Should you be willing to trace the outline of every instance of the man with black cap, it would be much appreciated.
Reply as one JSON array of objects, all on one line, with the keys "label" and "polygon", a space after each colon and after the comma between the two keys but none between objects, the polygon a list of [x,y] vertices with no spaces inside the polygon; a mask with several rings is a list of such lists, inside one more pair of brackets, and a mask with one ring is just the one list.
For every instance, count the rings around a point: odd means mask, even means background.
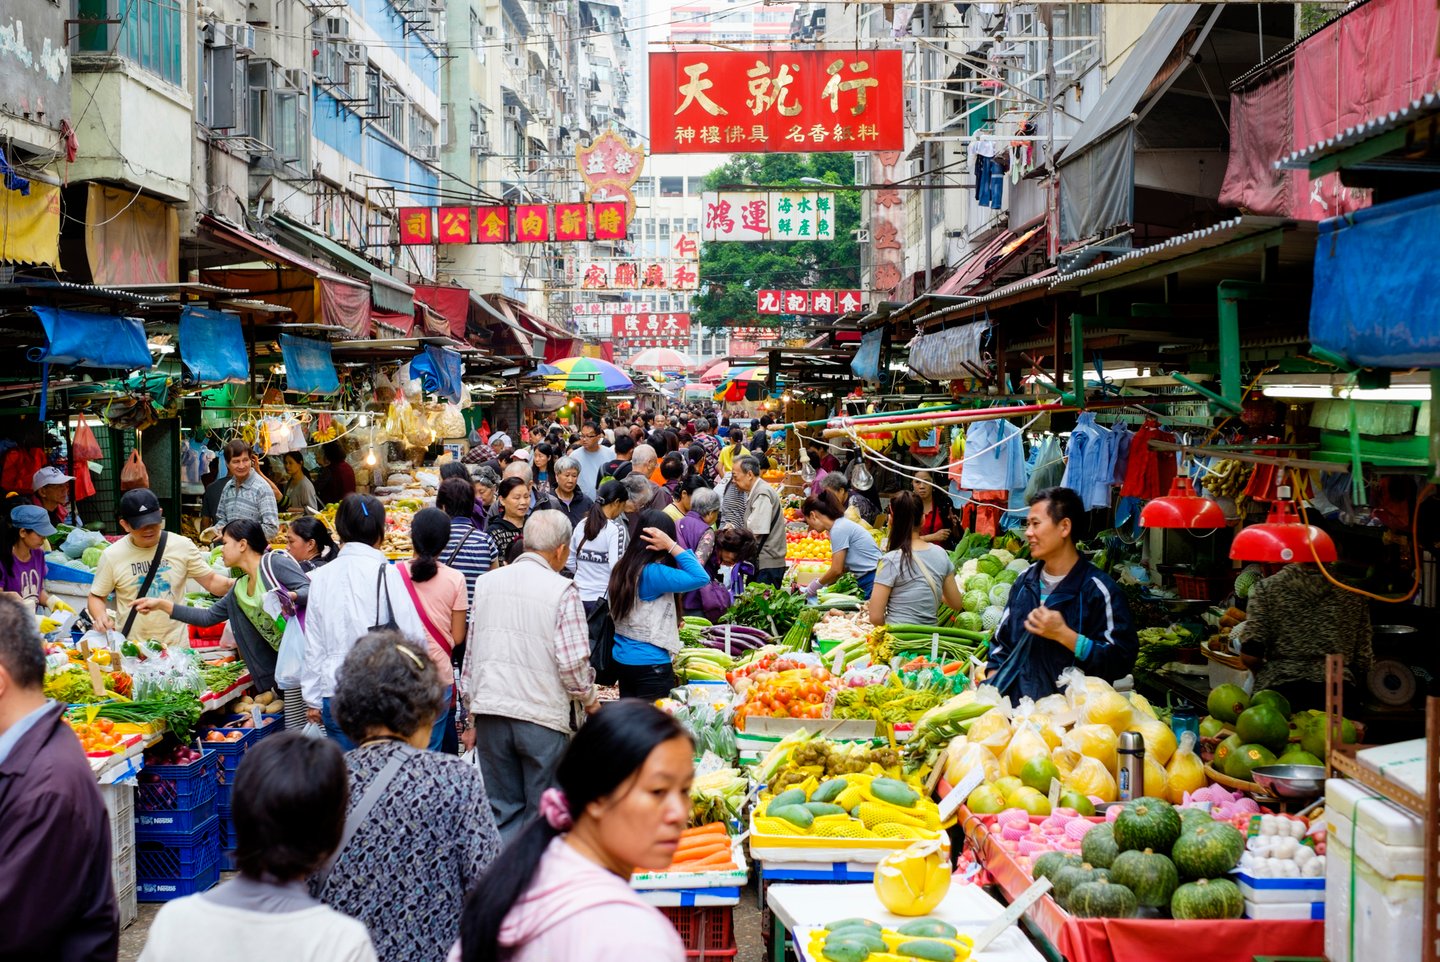
[{"label": "man with black cap", "polygon": [[[131,640],[157,640],[168,645],[187,643],[186,627],[158,610],[141,615],[130,608],[139,597],[168,598],[177,603],[182,602],[187,581],[192,578],[213,595],[224,595],[234,582],[210,569],[206,555],[188,538],[164,530],[162,509],[154,493],[143,487],[124,492],[119,505],[120,522],[127,535],[112,544],[101,554],[86,606],[97,629],[119,631]],[[107,600],[113,591],[115,598],[115,619],[107,611]]]}]

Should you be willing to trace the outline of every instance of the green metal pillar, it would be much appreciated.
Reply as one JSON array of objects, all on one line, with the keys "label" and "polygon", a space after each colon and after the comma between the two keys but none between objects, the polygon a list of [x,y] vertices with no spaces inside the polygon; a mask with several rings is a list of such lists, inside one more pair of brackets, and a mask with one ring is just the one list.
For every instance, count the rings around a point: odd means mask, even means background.
[{"label": "green metal pillar", "polygon": [[1085,386],[1083,360],[1084,342],[1084,314],[1072,313],[1070,317],[1071,325],[1071,357],[1073,398],[1062,395],[1068,402],[1073,403],[1083,409],[1085,402]]}]

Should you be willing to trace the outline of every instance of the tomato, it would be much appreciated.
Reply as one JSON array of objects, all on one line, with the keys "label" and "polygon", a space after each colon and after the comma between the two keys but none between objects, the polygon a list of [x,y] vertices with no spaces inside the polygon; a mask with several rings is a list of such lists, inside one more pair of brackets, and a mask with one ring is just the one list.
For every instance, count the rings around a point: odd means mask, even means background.
[{"label": "tomato", "polygon": [[791,702],[792,698],[790,690],[785,688],[781,688],[774,697],[775,702],[781,705],[787,705]]}]

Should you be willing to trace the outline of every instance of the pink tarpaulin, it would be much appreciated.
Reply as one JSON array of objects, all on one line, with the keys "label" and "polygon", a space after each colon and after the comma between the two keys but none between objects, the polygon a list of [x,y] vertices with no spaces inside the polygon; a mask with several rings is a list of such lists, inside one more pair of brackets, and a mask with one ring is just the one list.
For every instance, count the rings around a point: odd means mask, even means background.
[{"label": "pink tarpaulin", "polygon": [[357,338],[369,338],[372,330],[370,290],[369,286],[358,286],[322,278],[319,281],[322,322],[330,326],[344,328]]},{"label": "pink tarpaulin", "polygon": [[[1306,39],[1239,90],[1232,92],[1231,109],[1232,148],[1220,201],[1248,212],[1319,220],[1369,205],[1368,193],[1346,189],[1333,174],[1311,182],[1306,171],[1276,172],[1270,166],[1283,157],[1402,106],[1440,86],[1440,63],[1435,40],[1440,23],[1440,10],[1432,0],[1370,0]],[[1289,92],[1288,109],[1281,99]]]},{"label": "pink tarpaulin", "polygon": [[415,289],[415,299],[429,306],[446,320],[450,337],[463,341],[466,335],[466,325],[470,308],[470,290],[461,287],[422,285],[416,284]]}]

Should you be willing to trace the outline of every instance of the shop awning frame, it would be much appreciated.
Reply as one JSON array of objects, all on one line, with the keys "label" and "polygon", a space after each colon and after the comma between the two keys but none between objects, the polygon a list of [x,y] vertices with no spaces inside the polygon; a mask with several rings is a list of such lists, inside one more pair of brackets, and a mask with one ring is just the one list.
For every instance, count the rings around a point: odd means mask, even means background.
[{"label": "shop awning frame", "polygon": [[220,220],[209,214],[202,216],[199,226],[200,231],[213,235],[219,242],[238,250],[245,250],[262,260],[291,267],[312,275],[321,280],[357,287],[366,287],[364,282],[350,276],[332,271],[294,251],[289,250],[270,240]]},{"label": "shop awning frame", "polygon": [[1274,163],[1276,170],[1307,170],[1311,179],[1342,169],[1411,172],[1436,169],[1436,163],[1411,162],[1386,156],[1411,147],[1424,147],[1423,141],[1433,142],[1440,134],[1440,92],[1431,92],[1403,107],[1348,128],[1339,134],[1295,151]]},{"label": "shop awning frame", "polygon": [[308,246],[322,252],[366,275],[370,283],[372,304],[378,309],[389,312],[414,316],[414,288],[395,278],[383,269],[373,264],[338,243],[291,220],[283,214],[273,214],[268,221]]}]

